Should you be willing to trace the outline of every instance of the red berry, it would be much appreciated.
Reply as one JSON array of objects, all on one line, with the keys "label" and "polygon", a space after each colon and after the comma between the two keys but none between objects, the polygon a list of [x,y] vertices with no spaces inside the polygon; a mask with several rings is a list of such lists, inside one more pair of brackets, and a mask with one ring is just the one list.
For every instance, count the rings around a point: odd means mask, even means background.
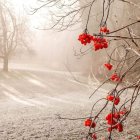
[{"label": "red berry", "polygon": [[103,45],[104,48],[108,48],[108,44],[105,42]]},{"label": "red berry", "polygon": [[106,120],[111,120],[113,118],[113,114],[111,113],[106,116]]},{"label": "red berry", "polygon": [[118,113],[114,113],[114,118],[118,120],[120,118],[120,114]]},{"label": "red berry", "polygon": [[123,131],[123,126],[120,122],[117,126],[118,131],[121,132]]},{"label": "red berry", "polygon": [[120,80],[119,76],[115,73],[109,78],[113,81],[119,81]]},{"label": "red berry", "polygon": [[94,122],[93,121],[91,126],[92,128],[96,127],[96,123]]},{"label": "red berry", "polygon": [[89,126],[90,127],[92,123],[92,120],[91,119],[87,119],[85,122],[85,126]]},{"label": "red berry", "polygon": [[95,51],[100,49],[100,44],[95,44],[94,43]]},{"label": "red berry", "polygon": [[119,104],[120,100],[119,96],[118,98],[117,96],[114,101],[114,104],[117,105]]},{"label": "red berry", "polygon": [[93,128],[96,127],[96,123],[94,121],[93,123],[91,119],[87,119],[85,122],[85,126],[88,126]]},{"label": "red berry", "polygon": [[97,138],[97,137],[95,133],[93,134],[92,135],[93,140],[96,140]]},{"label": "red berry", "polygon": [[108,101],[113,101],[114,100],[114,96],[113,95],[109,95],[106,97]]}]

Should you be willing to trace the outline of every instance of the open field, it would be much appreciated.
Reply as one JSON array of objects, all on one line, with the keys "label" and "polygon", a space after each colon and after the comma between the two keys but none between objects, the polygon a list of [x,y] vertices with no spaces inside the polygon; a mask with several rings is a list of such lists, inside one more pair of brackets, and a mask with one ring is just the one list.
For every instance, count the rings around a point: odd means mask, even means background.
[{"label": "open field", "polygon": [[[87,117],[89,113],[91,108],[92,102],[94,102],[106,94],[106,90],[110,88],[110,86],[104,88],[98,91],[90,101],[88,98],[89,96],[96,87],[97,86],[93,86],[92,88],[85,84],[79,83],[73,80],[70,76],[65,73],[61,73],[45,71],[35,71],[27,70],[29,71],[21,70],[12,70],[9,74],[1,73],[0,80],[0,128],[0,140],[79,140],[83,138],[88,130],[83,125],[83,120],[69,121],[71,120],[59,120],[57,117],[58,114],[63,117],[74,118],[83,117]],[[139,109],[140,103],[140,99],[138,99],[130,116],[129,121],[125,124],[127,128],[122,134],[116,136],[116,140],[130,140],[137,139],[132,136],[130,136],[126,133],[135,132],[137,135],[140,131],[140,114]],[[95,112],[98,110],[103,103],[99,103],[99,104],[96,108]],[[130,128],[129,127],[130,125],[135,126]]]}]

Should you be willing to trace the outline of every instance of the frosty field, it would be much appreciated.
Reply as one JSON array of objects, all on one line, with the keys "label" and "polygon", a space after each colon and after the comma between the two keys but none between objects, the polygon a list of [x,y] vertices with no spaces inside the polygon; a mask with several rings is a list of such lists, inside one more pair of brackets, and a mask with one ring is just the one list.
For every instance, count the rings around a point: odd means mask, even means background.
[{"label": "frosty field", "polygon": [[[29,71],[21,70],[13,70],[8,73],[10,74],[2,73],[1,72],[0,81],[0,140],[79,140],[83,138],[88,130],[83,124],[84,120],[76,120],[58,119],[58,115],[61,115],[61,117],[72,118],[76,118],[87,117],[90,113],[92,102],[94,102],[104,95],[106,95],[106,91],[111,87],[109,86],[99,90],[90,101],[89,96],[96,87],[96,85],[89,87],[87,84],[79,83],[73,80],[71,76],[66,73],[55,72],[47,71],[39,71],[27,70]],[[138,111],[140,103],[138,99],[134,106],[134,109],[129,118],[129,120],[126,125],[127,129],[124,133],[116,136],[116,140],[125,140],[129,139],[132,140],[137,138],[130,136],[129,138],[129,133],[133,133],[133,131],[136,133],[140,132],[140,112]],[[96,107],[95,113],[100,107],[101,103]],[[129,128],[130,124],[134,127]],[[123,136],[125,133],[125,139]]]}]

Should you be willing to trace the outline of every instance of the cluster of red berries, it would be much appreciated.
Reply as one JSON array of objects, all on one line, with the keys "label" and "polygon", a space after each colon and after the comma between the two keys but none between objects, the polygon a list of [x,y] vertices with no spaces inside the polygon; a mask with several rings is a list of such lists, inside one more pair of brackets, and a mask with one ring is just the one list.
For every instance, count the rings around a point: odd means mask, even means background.
[{"label": "cluster of red berries", "polygon": [[111,70],[113,66],[109,63],[105,63],[104,66],[109,70]]},{"label": "cluster of red berries", "polygon": [[97,37],[93,37],[94,47],[95,51],[100,50],[98,49],[108,48],[108,43],[106,39],[105,38]]},{"label": "cluster of red berries", "polygon": [[79,36],[78,40],[82,43],[80,44],[86,45],[92,42],[91,41],[95,42],[94,43],[94,50],[96,51],[100,49],[107,48],[108,48],[108,43],[106,39],[102,37],[97,37],[89,35],[91,34],[84,33],[80,35]]},{"label": "cluster of red berries", "polygon": [[[85,122],[85,126],[92,127],[90,128],[95,128],[96,127],[96,123],[93,121],[91,120],[93,119],[88,118],[90,119],[86,119]],[[92,136],[90,137],[94,140],[98,139],[97,138],[96,134],[94,133],[89,135]]]},{"label": "cluster of red berries", "polygon": [[108,28],[105,26],[103,27],[101,27],[100,30],[101,33],[109,33],[110,32]]},{"label": "cluster of red berries", "polygon": [[120,98],[118,97],[113,96],[115,95],[108,95],[106,98],[107,100],[112,102],[116,105],[118,105],[120,101]]},{"label": "cluster of red berries", "polygon": [[94,38],[90,35],[86,33],[84,33],[78,36],[80,37],[78,39],[81,43],[82,44],[86,45],[87,43],[91,43],[91,42],[93,39]]},{"label": "cluster of red berries", "polygon": [[112,113],[114,114],[111,113],[107,115],[106,118],[108,124],[112,126],[108,128],[108,132],[110,132],[114,129],[117,129],[119,131],[117,132],[122,132],[123,131],[123,127],[122,123],[118,123],[118,119],[119,120],[121,116],[120,117],[120,113]]},{"label": "cluster of red berries", "polygon": [[109,78],[113,81],[120,81],[120,77],[115,73]]}]

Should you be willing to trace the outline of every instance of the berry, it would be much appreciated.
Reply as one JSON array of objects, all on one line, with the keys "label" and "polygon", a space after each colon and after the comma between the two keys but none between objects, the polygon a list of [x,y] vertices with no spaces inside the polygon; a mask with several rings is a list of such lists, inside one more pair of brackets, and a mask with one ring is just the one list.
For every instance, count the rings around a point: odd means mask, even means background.
[{"label": "berry", "polygon": [[109,63],[104,64],[104,66],[109,70],[113,69],[112,68],[112,65]]},{"label": "berry", "polygon": [[112,120],[113,116],[113,114],[111,113],[106,116],[106,120]]},{"label": "berry", "polygon": [[117,126],[118,131],[121,132],[123,131],[123,126],[120,122]]},{"label": "berry", "polygon": [[92,119],[87,119],[85,122],[85,126],[88,126],[92,128],[96,127],[96,123],[91,120]]},{"label": "berry", "polygon": [[113,95],[109,95],[106,97],[108,101],[113,101],[114,100],[114,96]]},{"label": "berry", "polygon": [[94,44],[95,50],[96,51],[100,49],[100,44]]},{"label": "berry", "polygon": [[119,76],[115,73],[109,78],[113,81],[120,81],[120,80]]},{"label": "berry", "polygon": [[118,120],[120,118],[120,114],[118,113],[114,113],[114,118]]},{"label": "berry", "polygon": [[117,96],[114,101],[114,104],[117,105],[119,104],[120,100],[119,96],[118,98]]},{"label": "berry", "polygon": [[91,126],[92,128],[96,127],[96,123],[94,122],[93,121]]},{"label": "berry", "polygon": [[96,140],[97,138],[97,137],[95,133],[93,134],[92,135],[93,140]]},{"label": "berry", "polygon": [[89,126],[90,127],[92,123],[92,120],[91,119],[87,119],[85,122],[85,126]]}]

